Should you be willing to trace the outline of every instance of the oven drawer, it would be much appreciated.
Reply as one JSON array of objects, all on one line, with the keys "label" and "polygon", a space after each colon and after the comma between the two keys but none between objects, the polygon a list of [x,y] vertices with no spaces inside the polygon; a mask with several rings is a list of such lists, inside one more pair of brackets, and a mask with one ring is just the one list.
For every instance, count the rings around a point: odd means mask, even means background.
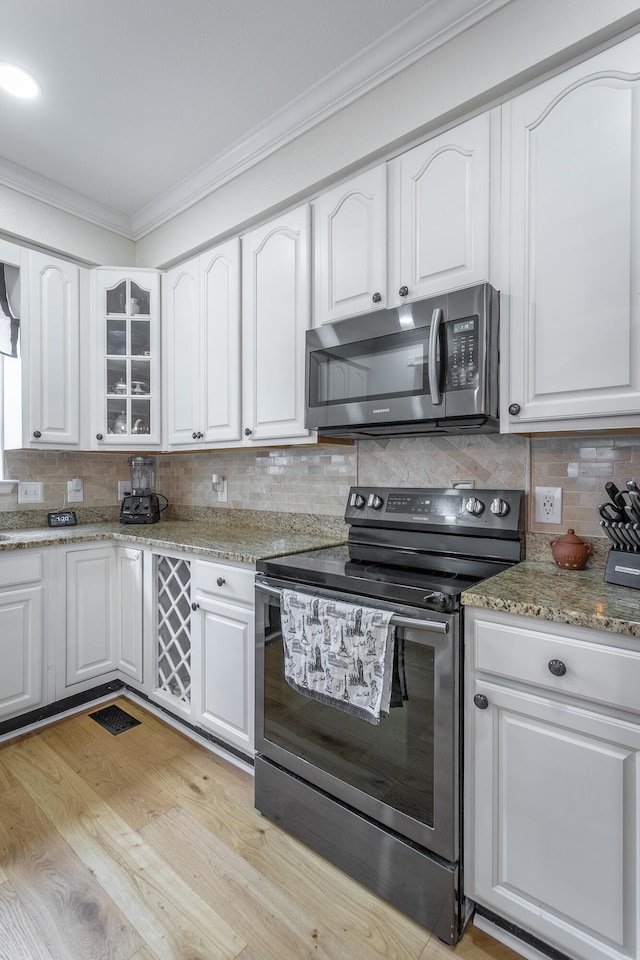
[{"label": "oven drawer", "polygon": [[255,574],[253,568],[244,568],[202,560],[196,560],[194,564],[194,585],[195,593],[206,593],[217,598],[254,605],[254,584]]},{"label": "oven drawer", "polygon": [[[600,642],[606,635],[594,631],[594,642],[570,636],[571,627],[558,627],[565,635],[558,635],[544,630],[530,629],[511,622],[493,622],[476,614],[473,624],[475,671],[526,683],[554,691],[608,704],[640,713],[640,651],[619,648]],[[586,631],[578,631],[582,637]]]}]

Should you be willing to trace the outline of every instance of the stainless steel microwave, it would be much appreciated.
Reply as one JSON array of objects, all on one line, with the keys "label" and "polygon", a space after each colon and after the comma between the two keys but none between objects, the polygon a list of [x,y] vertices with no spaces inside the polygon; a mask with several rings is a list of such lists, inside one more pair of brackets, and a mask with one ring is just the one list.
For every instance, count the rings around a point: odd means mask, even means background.
[{"label": "stainless steel microwave", "polygon": [[485,283],[428,299],[335,322],[306,332],[306,426],[324,435],[356,438],[494,432],[499,428],[498,386],[499,346],[499,294],[491,285]]}]

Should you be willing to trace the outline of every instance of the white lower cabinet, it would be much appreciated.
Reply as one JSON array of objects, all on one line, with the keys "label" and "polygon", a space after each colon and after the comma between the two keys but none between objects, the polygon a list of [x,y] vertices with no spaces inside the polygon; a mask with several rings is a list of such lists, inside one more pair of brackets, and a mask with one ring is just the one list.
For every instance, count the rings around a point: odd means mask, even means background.
[{"label": "white lower cabinet", "polygon": [[45,702],[46,696],[43,670],[46,663],[44,652],[44,571],[42,552],[25,550],[16,555],[13,551],[0,557],[0,660],[2,664],[0,671],[0,720],[31,710]]},{"label": "white lower cabinet", "polygon": [[61,617],[64,637],[64,656],[59,658],[56,697],[60,698],[119,677],[141,683],[143,678],[143,550],[112,543],[101,543],[60,549],[64,554],[65,595],[66,603]]},{"label": "white lower cabinet", "polygon": [[197,560],[194,572],[194,598],[196,609],[193,624],[193,647],[199,668],[194,673],[193,697],[194,717],[197,724],[247,754],[252,754],[254,742],[254,710],[253,706],[254,666],[254,570]]},{"label": "white lower cabinet", "polygon": [[585,960],[639,957],[640,778],[640,652],[634,639],[492,612],[466,610],[466,662],[465,891],[472,900],[566,954]]}]

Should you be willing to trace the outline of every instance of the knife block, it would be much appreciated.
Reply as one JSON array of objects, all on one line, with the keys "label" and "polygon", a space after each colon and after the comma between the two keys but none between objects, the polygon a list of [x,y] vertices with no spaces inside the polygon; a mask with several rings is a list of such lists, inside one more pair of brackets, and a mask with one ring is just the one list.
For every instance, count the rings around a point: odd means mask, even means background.
[{"label": "knife block", "polygon": [[625,551],[612,548],[608,555],[604,578],[605,582],[635,588],[640,588],[640,551]]}]

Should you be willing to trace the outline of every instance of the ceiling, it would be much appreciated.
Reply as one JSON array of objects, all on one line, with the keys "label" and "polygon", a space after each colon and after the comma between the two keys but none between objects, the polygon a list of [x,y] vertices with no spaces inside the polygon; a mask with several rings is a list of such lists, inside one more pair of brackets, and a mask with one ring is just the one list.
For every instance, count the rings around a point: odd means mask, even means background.
[{"label": "ceiling", "polygon": [[135,239],[346,104],[510,0],[300,0],[55,0],[3,0],[0,59],[27,68],[41,84],[43,96],[33,101],[19,101],[0,90],[0,182]]}]

